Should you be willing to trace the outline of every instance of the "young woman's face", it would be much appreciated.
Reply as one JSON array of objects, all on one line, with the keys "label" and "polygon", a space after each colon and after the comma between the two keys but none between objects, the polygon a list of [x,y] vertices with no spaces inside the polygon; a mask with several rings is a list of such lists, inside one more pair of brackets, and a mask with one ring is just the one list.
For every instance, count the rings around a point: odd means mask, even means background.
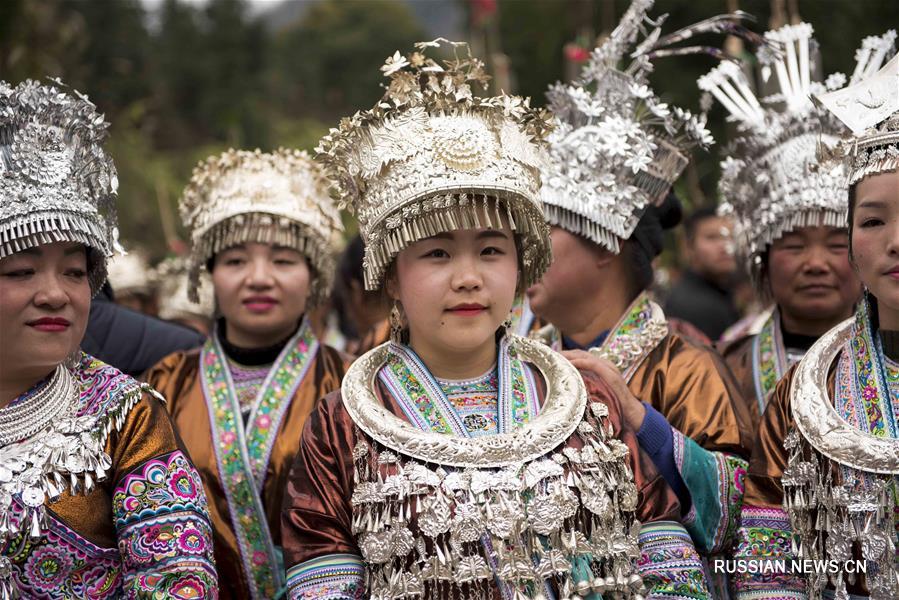
[{"label": "young woman's face", "polygon": [[24,250],[0,260],[0,370],[0,376],[31,376],[40,377],[62,362],[80,346],[87,325],[90,308],[91,292],[87,274],[87,253],[82,243],[58,242]]},{"label": "young woman's face", "polygon": [[878,302],[881,327],[888,329],[899,329],[899,172],[889,172],[866,177],[856,184],[855,203],[852,226],[852,246],[853,260],[861,280]]},{"label": "young woman's face", "polygon": [[844,228],[819,226],[798,228],[786,234],[772,244],[768,256],[768,277],[772,295],[779,307],[791,315],[794,319],[809,318],[839,321],[849,316],[861,292],[861,286],[849,262],[848,249],[848,235]]},{"label": "young woman's face", "polygon": [[259,243],[246,243],[225,250],[217,254],[214,260],[212,278],[217,304],[226,322],[228,340],[238,346],[261,347],[274,344],[291,334],[305,310],[310,287],[310,271],[303,255],[294,249]]},{"label": "young woman's face", "polygon": [[514,237],[510,229],[465,229],[445,233],[413,243],[396,256],[395,273],[388,282],[388,294],[401,303],[408,324],[411,346],[426,347],[432,352],[447,352],[457,354],[461,351],[474,350],[494,342],[494,334],[511,311],[516,291],[518,275],[518,261]]}]

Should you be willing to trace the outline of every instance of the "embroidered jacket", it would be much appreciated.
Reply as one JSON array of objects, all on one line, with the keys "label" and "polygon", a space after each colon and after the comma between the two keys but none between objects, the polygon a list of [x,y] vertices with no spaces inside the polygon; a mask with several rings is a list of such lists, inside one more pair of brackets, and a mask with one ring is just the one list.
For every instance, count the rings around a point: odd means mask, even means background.
[{"label": "embroidered jacket", "polygon": [[[704,555],[727,551],[731,546],[740,513],[746,462],[751,442],[748,413],[731,374],[718,355],[708,347],[696,345],[670,332],[662,309],[644,294],[637,297],[599,347],[592,349],[616,364],[634,395],[663,416],[668,425],[662,431],[650,417],[638,433],[643,448],[652,456],[657,466],[674,487],[683,486],[689,496],[690,508],[682,520],[694,539],[697,549]],[[561,339],[557,330],[549,326],[533,334],[557,348],[561,348]],[[673,473],[666,472],[666,463],[670,463]]]},{"label": "embroidered jacket", "polygon": [[[837,597],[847,593],[880,599],[895,598],[899,595],[899,563],[894,548],[898,542],[895,515],[899,509],[896,479],[899,469],[899,365],[882,355],[878,333],[872,331],[864,301],[854,317],[824,335],[776,386],[763,417],[747,475],[745,499],[735,553],[738,558],[762,561],[773,559],[836,560],[840,571],[828,581],[828,573],[764,570],[734,576],[739,598],[821,598],[825,588],[836,588]],[[859,558],[867,563],[866,573],[848,577],[843,562]]]},{"label": "embroidered jacket", "polygon": [[776,385],[785,374],[787,370],[802,357],[785,348],[778,310],[773,308],[756,317],[756,322],[747,327],[746,332],[727,343],[721,344],[720,351],[731,370],[740,387],[747,410],[751,416],[753,431],[757,428],[770,396],[773,392]]},{"label": "embroidered jacket", "polygon": [[291,463],[297,451],[303,426],[316,401],[339,387],[345,368],[345,358],[335,350],[318,342],[305,322],[272,365],[258,395],[250,400],[250,410],[245,423],[227,359],[216,336],[212,336],[202,348],[170,355],[148,372],[146,379],[169,399],[168,408],[176,427],[200,473],[210,502],[210,514],[214,529],[216,558],[221,580],[221,597],[226,598],[274,598],[284,586],[280,529],[281,504]]},{"label": "embroidered jacket", "polygon": [[[308,421],[288,486],[282,525],[291,599],[424,598],[507,598],[557,597],[562,588],[596,599],[598,589],[624,589],[637,593],[642,581],[655,597],[708,598],[708,586],[690,536],[677,521],[680,511],[677,499],[638,445],[633,432],[623,427],[618,403],[606,384],[591,374],[580,376],[568,365],[579,385],[586,384],[586,402],[579,417],[559,419],[543,412],[559,410],[559,390],[565,391],[571,380],[542,379],[547,372],[528,363],[498,360],[499,397],[495,429],[503,435],[474,435],[463,413],[455,412],[421,362],[406,350],[395,350],[405,358],[369,358],[387,345],[358,359],[382,366],[357,378],[373,386],[360,414],[359,388],[348,374],[343,392],[327,396]],[[613,556],[620,572],[637,567],[630,578],[598,575],[589,555],[594,528],[610,526],[590,519],[595,509],[618,522],[620,509],[604,501],[594,485],[591,449],[608,444],[626,461],[629,480],[606,479],[607,490],[619,486],[618,498],[624,501],[631,480],[636,490],[634,514],[643,525],[638,538],[625,519],[596,551]],[[479,457],[472,468],[441,463],[432,444],[448,448],[451,463],[471,448],[454,439],[471,439]],[[548,426],[557,430],[546,454],[533,454],[532,444]],[[515,558],[536,530],[540,537],[533,562]],[[491,468],[492,455],[505,452],[512,466]],[[615,440],[596,445],[593,436],[600,426]],[[524,426],[531,432],[518,439],[509,436]],[[572,432],[558,437],[562,427]]]},{"label": "embroidered jacket", "polygon": [[182,448],[161,402],[133,379],[85,353],[73,373],[81,389],[74,412],[91,430],[84,434],[104,440],[110,466],[102,480],[88,485],[85,479],[91,460],[82,468],[68,467],[83,474],[70,476],[79,482],[79,493],[72,493],[67,480],[59,498],[45,500],[46,523],[30,538],[21,495],[14,496],[9,511],[0,511],[0,521],[12,523],[21,532],[3,543],[0,561],[11,561],[13,587],[22,598],[47,599],[82,598],[102,599],[125,598],[216,598],[218,587],[212,549],[212,535],[202,481]]}]

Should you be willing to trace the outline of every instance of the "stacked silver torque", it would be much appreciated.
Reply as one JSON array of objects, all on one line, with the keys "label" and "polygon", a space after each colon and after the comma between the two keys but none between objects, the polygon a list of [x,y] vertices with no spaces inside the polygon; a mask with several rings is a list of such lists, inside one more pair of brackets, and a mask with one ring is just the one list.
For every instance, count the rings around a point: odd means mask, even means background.
[{"label": "stacked silver torque", "polygon": [[[25,544],[28,540],[40,539],[48,527],[45,503],[56,501],[64,492],[89,494],[97,482],[105,480],[112,460],[104,450],[107,436],[112,427],[120,428],[122,417],[142,395],[144,388],[136,383],[123,394],[124,401],[113,411],[80,415],[80,384],[66,366],[59,365],[49,379],[39,388],[11,406],[0,409],[0,544]],[[9,558],[0,557],[0,599],[15,597],[11,579],[12,567]]]}]

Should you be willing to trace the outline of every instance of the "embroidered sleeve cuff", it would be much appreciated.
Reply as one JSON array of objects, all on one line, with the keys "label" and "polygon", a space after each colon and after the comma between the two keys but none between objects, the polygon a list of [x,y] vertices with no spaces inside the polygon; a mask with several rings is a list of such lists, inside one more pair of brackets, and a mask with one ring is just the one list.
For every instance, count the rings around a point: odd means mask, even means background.
[{"label": "embroidered sleeve cuff", "polygon": [[709,586],[702,561],[694,545],[690,536],[681,524],[669,520],[644,524],[641,528],[638,539],[641,555],[638,565],[640,573],[649,592],[646,597],[697,598],[710,598]]},{"label": "embroidered sleeve cuff", "polygon": [[290,600],[362,600],[364,593],[364,564],[359,556],[352,554],[330,554],[303,562],[290,568],[287,573],[288,596]]},{"label": "embroidered sleeve cuff", "polygon": [[[762,562],[772,559],[792,560],[792,530],[788,514],[781,509],[749,505],[745,505],[742,510],[740,527],[737,532],[737,537],[734,554],[737,559]],[[759,568],[758,572],[735,573],[732,578],[737,598],[805,598],[805,581],[799,576]]]},{"label": "embroidered sleeve cuff", "polygon": [[124,585],[127,597],[214,597],[218,585],[213,555],[211,524],[208,519],[207,504],[201,478],[185,455],[180,450],[147,461],[124,477],[113,491],[113,508],[119,548],[123,559]]}]

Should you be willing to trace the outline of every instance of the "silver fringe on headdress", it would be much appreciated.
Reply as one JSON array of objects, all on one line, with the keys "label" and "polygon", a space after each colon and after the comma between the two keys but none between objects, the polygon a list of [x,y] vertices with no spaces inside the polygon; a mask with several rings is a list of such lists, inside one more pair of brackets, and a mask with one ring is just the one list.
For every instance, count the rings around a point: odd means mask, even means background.
[{"label": "silver fringe on headdress", "polygon": [[113,162],[103,149],[109,125],[86,96],[67,88],[58,79],[48,86],[28,79],[14,87],[0,80],[0,228],[0,258],[40,245],[63,241],[82,243],[89,249],[89,279],[92,291],[96,292],[106,279],[106,261],[118,247],[115,205],[118,182]]},{"label": "silver fringe on headdress", "polygon": [[305,256],[312,270],[309,305],[316,306],[328,296],[334,276],[336,248],[343,231],[338,209],[328,194],[328,184],[320,169],[304,151],[281,149],[269,153],[255,152],[231,149],[220,155],[208,158],[197,166],[180,202],[181,216],[191,235],[191,246],[188,295],[191,301],[199,302],[200,271],[216,254],[230,247],[249,242],[279,245],[297,250]]}]

